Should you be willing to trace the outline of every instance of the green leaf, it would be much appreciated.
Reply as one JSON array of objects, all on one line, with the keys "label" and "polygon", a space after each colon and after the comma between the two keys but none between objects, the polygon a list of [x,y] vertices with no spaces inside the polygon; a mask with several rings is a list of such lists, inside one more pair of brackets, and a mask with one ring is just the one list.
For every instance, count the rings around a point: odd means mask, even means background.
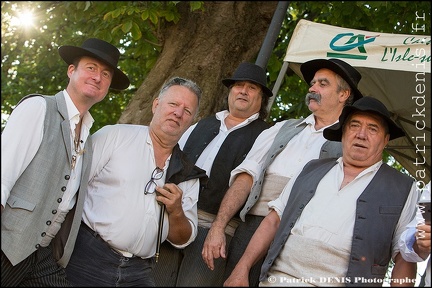
[{"label": "green leaf", "polygon": [[122,25],[123,24],[120,24],[116,26],[111,30],[111,34],[115,34],[121,29]]},{"label": "green leaf", "polygon": [[152,11],[151,10],[149,17],[150,17],[150,21],[154,24],[157,24],[158,22],[159,17],[158,17],[157,13],[156,13]]},{"label": "green leaf", "polygon": [[117,9],[113,11],[112,12],[113,18],[116,18],[120,16],[121,14],[122,16],[123,11],[121,9]]},{"label": "green leaf", "polygon": [[141,19],[143,20],[147,20],[149,17],[149,13],[148,9],[147,9],[143,11],[141,15]]},{"label": "green leaf", "polygon": [[138,40],[141,39],[142,35],[142,33],[138,25],[134,22],[133,23],[131,31],[132,37],[134,40]]},{"label": "green leaf", "polygon": [[122,25],[122,30],[124,33],[128,33],[131,29],[133,25],[133,22],[132,21],[128,21]]},{"label": "green leaf", "polygon": [[201,8],[203,4],[202,1],[190,1],[190,5],[191,11],[193,11],[197,10]]}]

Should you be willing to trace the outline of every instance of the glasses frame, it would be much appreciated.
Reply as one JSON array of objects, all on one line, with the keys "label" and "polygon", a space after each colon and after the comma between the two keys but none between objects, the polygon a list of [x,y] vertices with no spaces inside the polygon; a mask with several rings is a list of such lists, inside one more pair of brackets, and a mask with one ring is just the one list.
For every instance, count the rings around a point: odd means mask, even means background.
[{"label": "glasses frame", "polygon": [[[147,183],[144,190],[144,195],[153,194],[156,190],[157,183],[154,181],[161,179],[164,173],[164,170],[158,167],[156,167],[153,171],[151,177],[151,178]],[[152,186],[153,184],[154,186],[154,187],[153,191],[149,191]]]}]

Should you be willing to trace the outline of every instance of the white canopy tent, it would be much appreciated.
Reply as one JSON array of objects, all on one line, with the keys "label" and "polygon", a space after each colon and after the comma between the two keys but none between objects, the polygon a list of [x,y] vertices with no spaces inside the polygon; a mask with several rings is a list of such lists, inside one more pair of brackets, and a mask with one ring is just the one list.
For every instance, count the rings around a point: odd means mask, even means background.
[{"label": "white canopy tent", "polygon": [[[366,96],[372,96],[382,101],[391,112],[393,118],[406,132],[408,136],[390,141],[386,149],[409,173],[419,181],[430,182],[431,156],[430,152],[431,120],[431,36],[408,35],[379,33],[332,26],[304,20],[300,20],[295,29],[289,43],[283,65],[273,89],[273,95],[277,94],[288,66],[303,79],[300,70],[300,65],[308,60],[323,58],[338,58],[352,64],[362,75],[362,79],[359,84],[359,90]],[[271,108],[273,98],[269,104]]]}]

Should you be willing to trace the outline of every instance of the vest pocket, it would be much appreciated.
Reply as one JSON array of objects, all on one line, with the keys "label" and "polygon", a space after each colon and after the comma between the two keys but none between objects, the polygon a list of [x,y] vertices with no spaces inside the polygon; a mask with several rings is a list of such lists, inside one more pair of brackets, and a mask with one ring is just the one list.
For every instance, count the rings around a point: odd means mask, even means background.
[{"label": "vest pocket", "polygon": [[29,211],[33,211],[36,205],[33,203],[29,202],[14,195],[10,195],[7,201],[7,203],[10,207],[14,209],[17,208],[24,209]]}]

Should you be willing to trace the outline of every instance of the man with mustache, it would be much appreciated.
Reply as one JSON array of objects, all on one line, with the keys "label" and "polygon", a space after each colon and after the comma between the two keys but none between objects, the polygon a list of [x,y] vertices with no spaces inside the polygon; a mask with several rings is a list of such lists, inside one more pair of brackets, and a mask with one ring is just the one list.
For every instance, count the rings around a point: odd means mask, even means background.
[{"label": "man with mustache", "polygon": [[270,211],[257,229],[239,262],[226,282],[225,286],[243,286],[247,284],[248,270],[257,259],[264,258],[260,278],[260,287],[271,286],[293,287],[306,286],[366,286],[371,287],[382,286],[391,258],[394,264],[390,281],[392,286],[414,286],[415,278],[415,263],[406,262],[400,253],[398,240],[415,213],[418,196],[415,179],[396,170],[382,162],[382,154],[389,141],[404,136],[404,132],[392,119],[385,105],[373,97],[363,97],[349,106],[344,107],[338,123],[324,129],[323,134],[327,140],[342,142],[343,156],[338,158],[318,159],[312,160],[289,181],[278,198],[268,203]]},{"label": "man with mustache", "polygon": [[[262,220],[269,212],[267,205],[269,201],[277,198],[288,181],[310,160],[320,158],[341,157],[341,146],[339,142],[327,141],[323,136],[323,129],[336,123],[344,107],[363,97],[357,86],[361,78],[360,73],[347,63],[338,59],[317,59],[306,62],[301,65],[301,71],[306,82],[310,85],[309,92],[306,96],[306,102],[312,114],[304,119],[292,119],[279,122],[272,127],[263,131],[258,137],[244,161],[231,172],[230,186],[221,203],[220,208],[205,241],[202,253],[202,257],[210,269],[214,269],[214,260],[220,257],[227,258],[227,266],[225,272],[225,279],[229,276],[246,248],[250,239]],[[224,231],[227,224],[232,218],[239,215],[242,221],[237,228],[227,251]],[[249,286],[257,286],[261,263],[260,261],[250,271]]]}]

